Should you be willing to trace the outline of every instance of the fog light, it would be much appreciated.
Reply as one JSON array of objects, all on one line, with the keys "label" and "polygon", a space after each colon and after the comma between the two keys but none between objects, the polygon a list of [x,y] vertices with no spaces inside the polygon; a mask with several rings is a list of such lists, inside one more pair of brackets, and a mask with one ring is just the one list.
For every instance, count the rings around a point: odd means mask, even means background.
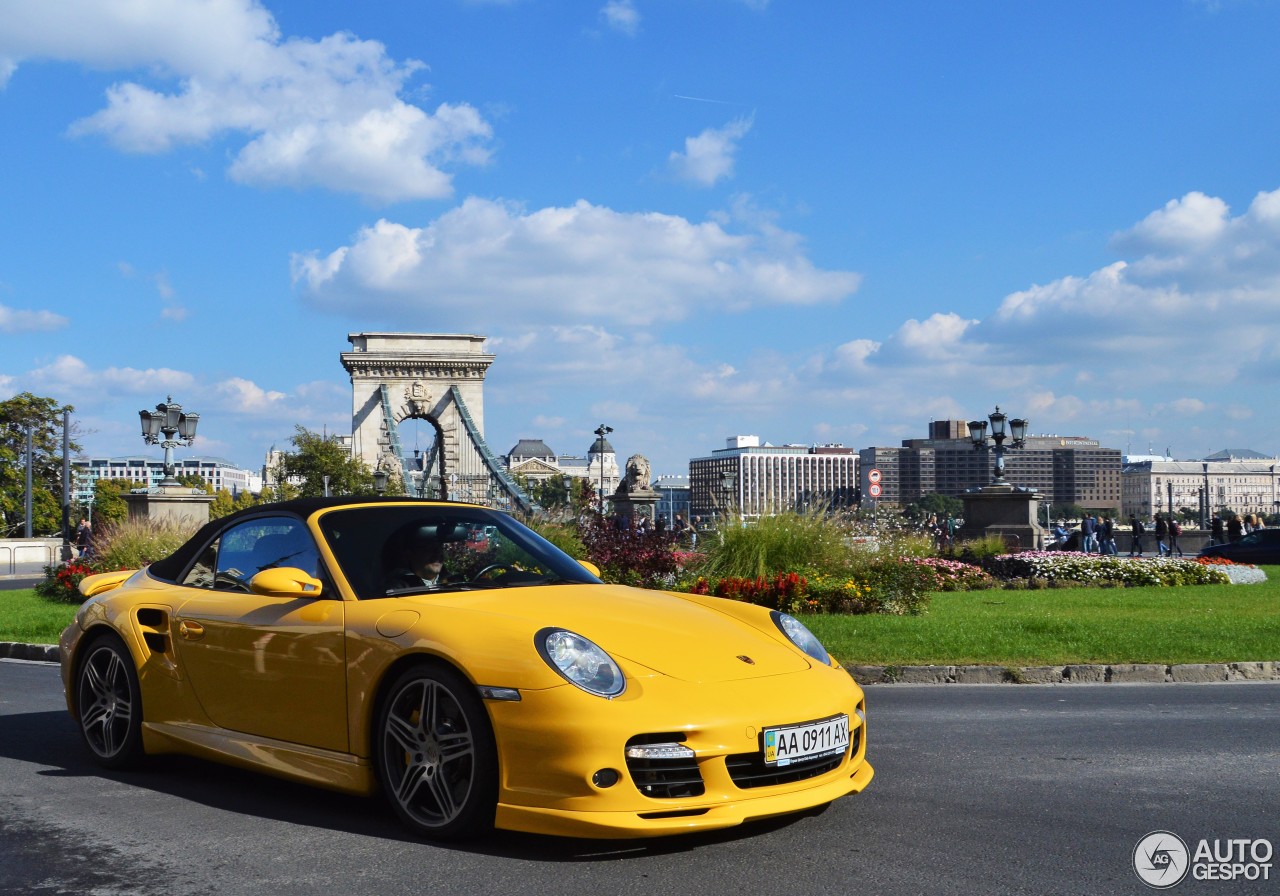
[{"label": "fog light", "polygon": [[605,788],[611,787],[619,781],[620,777],[619,773],[615,770],[606,768],[597,771],[592,777],[592,782],[596,787]]},{"label": "fog light", "polygon": [[692,749],[680,743],[672,742],[667,743],[637,744],[627,747],[626,756],[630,759],[659,760],[682,759],[693,759],[696,754]]}]

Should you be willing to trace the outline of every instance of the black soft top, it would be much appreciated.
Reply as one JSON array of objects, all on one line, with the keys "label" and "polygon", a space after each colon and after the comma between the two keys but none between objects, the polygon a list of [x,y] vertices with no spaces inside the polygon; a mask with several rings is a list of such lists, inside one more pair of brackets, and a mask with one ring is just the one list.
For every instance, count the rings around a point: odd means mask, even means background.
[{"label": "black soft top", "polygon": [[338,496],[334,497],[307,497],[253,506],[210,521],[200,528],[190,539],[168,556],[148,566],[148,574],[166,581],[175,582],[205,547],[219,532],[243,519],[254,517],[289,515],[305,520],[316,511],[333,507],[352,506],[381,503],[408,503],[437,504],[441,502],[399,496]]}]

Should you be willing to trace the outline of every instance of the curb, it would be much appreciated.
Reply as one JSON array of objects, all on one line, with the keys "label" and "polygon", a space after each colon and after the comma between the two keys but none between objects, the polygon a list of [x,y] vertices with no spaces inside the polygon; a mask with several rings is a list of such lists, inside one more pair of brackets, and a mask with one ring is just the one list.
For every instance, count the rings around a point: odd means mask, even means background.
[{"label": "curb", "polygon": [[[1214,664],[1136,664],[1011,667],[969,665],[887,666],[864,665],[849,666],[845,669],[861,685],[916,684],[1099,684],[1122,683],[1215,683],[1280,680],[1280,661],[1254,661]],[[59,663],[59,648],[55,645],[39,645],[0,641],[0,658],[51,663]]]},{"label": "curb", "polygon": [[923,666],[884,666],[862,665],[845,667],[859,685],[911,684],[1093,684],[1116,683],[1207,683],[1280,680],[1280,661],[1253,661],[1215,664],[1133,664],[1014,667],[937,665]]},{"label": "curb", "polygon": [[9,642],[0,642],[0,659],[13,659],[42,662],[59,663],[59,649],[57,645],[40,645]]}]

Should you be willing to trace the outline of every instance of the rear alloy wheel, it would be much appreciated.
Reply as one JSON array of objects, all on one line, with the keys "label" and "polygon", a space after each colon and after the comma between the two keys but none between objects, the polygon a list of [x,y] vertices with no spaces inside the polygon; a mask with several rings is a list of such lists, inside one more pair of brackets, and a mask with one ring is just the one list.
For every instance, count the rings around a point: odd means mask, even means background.
[{"label": "rear alloy wheel", "polygon": [[78,669],[75,680],[75,703],[81,733],[86,744],[99,764],[109,768],[123,768],[135,764],[143,755],[141,738],[142,704],[137,674],[127,648],[115,635],[106,635],[99,638],[89,645]]},{"label": "rear alloy wheel", "polygon": [[492,827],[496,803],[497,760],[490,723],[473,685],[453,670],[432,665],[409,669],[394,682],[379,713],[376,748],[379,779],[398,816],[418,833],[434,839],[458,839]]}]

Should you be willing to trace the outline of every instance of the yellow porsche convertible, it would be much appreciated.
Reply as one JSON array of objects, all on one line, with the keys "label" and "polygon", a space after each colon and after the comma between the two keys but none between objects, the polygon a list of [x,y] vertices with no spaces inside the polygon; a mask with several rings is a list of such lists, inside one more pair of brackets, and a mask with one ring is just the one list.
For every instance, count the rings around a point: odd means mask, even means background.
[{"label": "yellow porsche convertible", "polygon": [[783,613],[717,598],[613,586],[512,518],[480,507],[405,499],[315,498],[255,507],[208,523],[176,552],[140,571],[102,574],[84,579],[85,602],[59,643],[68,707],[93,758],[108,768],[136,764],[148,754],[185,753],[356,794],[384,792],[396,813],[415,832],[437,840],[469,836],[493,828],[582,837],[644,837],[718,828],[821,806],[869,784],[864,694],[800,621]]}]

